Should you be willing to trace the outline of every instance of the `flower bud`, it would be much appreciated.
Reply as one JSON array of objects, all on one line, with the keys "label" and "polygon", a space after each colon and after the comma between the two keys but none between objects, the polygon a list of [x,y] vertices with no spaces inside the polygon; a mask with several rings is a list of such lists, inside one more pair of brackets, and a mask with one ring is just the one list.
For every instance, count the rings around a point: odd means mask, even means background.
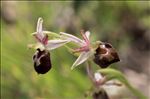
[{"label": "flower bud", "polygon": [[110,64],[120,61],[119,57],[116,51],[112,46],[111,44],[107,43],[100,43],[98,46],[97,50],[96,48],[96,53],[94,54],[95,58],[94,56],[94,62],[102,68],[105,68],[109,66]]},{"label": "flower bud", "polygon": [[40,49],[37,49],[37,51],[33,57],[34,64],[34,68],[37,73],[40,74],[44,74],[48,72],[51,68],[51,62],[50,57],[50,53],[45,50],[41,51]]}]

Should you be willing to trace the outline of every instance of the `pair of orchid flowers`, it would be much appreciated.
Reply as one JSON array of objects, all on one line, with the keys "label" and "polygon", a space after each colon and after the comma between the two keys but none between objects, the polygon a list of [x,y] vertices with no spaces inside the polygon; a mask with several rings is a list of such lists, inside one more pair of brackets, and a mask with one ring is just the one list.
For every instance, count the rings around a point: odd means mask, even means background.
[{"label": "pair of orchid flowers", "polygon": [[34,68],[38,74],[44,74],[48,72],[51,68],[52,67],[51,64],[50,55],[49,51],[53,50],[62,46],[70,42],[76,43],[74,44],[81,46],[78,48],[74,49],[74,51],[72,52],[79,53],[80,53],[79,57],[77,59],[73,64],[71,68],[72,69],[90,59],[93,59],[94,62],[101,67],[104,68],[108,67],[111,64],[119,61],[119,58],[117,53],[111,44],[103,42],[97,41],[95,42],[97,43],[92,44],[92,42],[90,42],[90,32],[88,31],[87,30],[84,34],[84,31],[81,31],[81,36],[82,34],[83,39],[81,39],[73,35],[67,33],[61,32],[60,33],[55,35],[60,36],[58,38],[49,40],[48,38],[48,34],[53,34],[53,32],[47,31],[43,31],[42,26],[43,22],[43,18],[39,18],[37,23],[37,27],[36,32],[32,33],[35,38],[36,38],[37,42],[38,43],[31,47],[33,47],[37,50],[33,57],[34,64]]}]

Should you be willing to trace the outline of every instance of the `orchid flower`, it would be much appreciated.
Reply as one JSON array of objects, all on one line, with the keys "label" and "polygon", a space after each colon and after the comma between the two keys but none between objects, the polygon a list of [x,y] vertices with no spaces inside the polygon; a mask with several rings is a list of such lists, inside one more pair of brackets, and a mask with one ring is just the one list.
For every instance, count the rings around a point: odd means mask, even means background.
[{"label": "orchid flower", "polygon": [[77,37],[67,33],[61,32],[60,31],[61,38],[71,41],[75,43],[81,47],[73,50],[75,51],[73,52],[80,52],[80,54],[76,61],[74,62],[71,68],[72,69],[73,69],[77,66],[83,63],[91,57],[94,53],[93,54],[94,50],[93,52],[90,42],[90,32],[88,31],[87,30],[84,34],[83,31],[81,31],[81,34],[83,38],[83,40]]},{"label": "orchid flower", "polygon": [[50,33],[52,32],[47,31],[43,31],[42,24],[43,26],[43,19],[41,18],[39,18],[37,24],[36,32],[32,33],[35,37],[38,42],[34,47],[37,49],[38,48],[42,49],[40,50],[46,50],[44,49],[48,50],[52,50],[62,46],[70,41],[66,40],[58,39],[52,40],[48,40],[48,36],[47,33],[51,34]]},{"label": "orchid flower", "polygon": [[51,69],[52,65],[51,66],[50,52],[48,52],[48,50],[52,50],[62,46],[70,41],[66,40],[57,39],[53,40],[48,40],[48,34],[45,33],[52,33],[48,31],[43,31],[42,27],[43,21],[43,19],[41,18],[39,18],[37,23],[37,27],[36,32],[33,33],[33,34],[38,42],[38,43],[32,46],[30,46],[36,48],[37,51],[35,53],[33,57],[34,64],[34,68],[37,73],[40,74],[44,74],[46,73]]},{"label": "orchid flower", "polygon": [[109,66],[110,64],[120,61],[119,57],[116,51],[111,44],[105,42],[97,41],[94,43],[96,45],[92,45],[90,41],[90,33],[91,32],[87,31],[85,33],[82,31],[81,30],[81,34],[83,38],[83,40],[77,37],[67,33],[61,32],[60,32],[62,40],[63,39],[65,39],[73,42],[80,46],[80,47],[74,50],[74,52],[80,52],[80,54],[76,61],[73,64],[71,68],[72,69],[88,60],[88,59],[93,58],[93,61],[102,68],[105,68]]}]

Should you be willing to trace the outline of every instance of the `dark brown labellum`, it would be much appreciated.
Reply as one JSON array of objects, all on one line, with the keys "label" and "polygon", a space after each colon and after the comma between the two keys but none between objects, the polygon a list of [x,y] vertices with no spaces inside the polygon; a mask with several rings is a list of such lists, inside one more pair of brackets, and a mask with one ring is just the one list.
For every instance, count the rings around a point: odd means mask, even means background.
[{"label": "dark brown labellum", "polygon": [[37,73],[40,74],[44,74],[48,72],[51,68],[51,67],[50,53],[49,52],[45,50],[41,51],[40,49],[37,49],[37,51],[33,57],[34,64],[34,68]]},{"label": "dark brown labellum", "polygon": [[97,49],[96,48],[96,53],[94,54],[95,58],[94,56],[94,62],[102,68],[107,68],[110,64],[120,61],[119,57],[116,51],[112,46],[111,44],[107,43],[103,43],[99,44],[99,45]]},{"label": "dark brown labellum", "polygon": [[93,96],[93,99],[109,99],[109,98],[105,90],[101,90],[98,92],[94,92],[92,96]]}]

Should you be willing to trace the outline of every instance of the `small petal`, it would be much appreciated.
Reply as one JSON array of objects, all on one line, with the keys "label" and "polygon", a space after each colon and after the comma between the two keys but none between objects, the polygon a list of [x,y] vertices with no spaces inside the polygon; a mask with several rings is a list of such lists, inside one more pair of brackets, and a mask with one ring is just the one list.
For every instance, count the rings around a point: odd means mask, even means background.
[{"label": "small petal", "polygon": [[87,60],[91,55],[91,51],[87,51],[89,52],[82,52],[75,62],[74,63],[71,68],[72,69],[73,69],[77,66],[81,64]]},{"label": "small petal", "polygon": [[60,31],[61,37],[61,38],[69,40],[74,42],[82,46],[83,44],[84,46],[85,42],[79,38],[73,35],[67,33],[61,32]]},{"label": "small petal", "polygon": [[88,40],[90,39],[90,32],[88,31],[86,31],[85,34]]},{"label": "small petal", "polygon": [[71,41],[66,40],[62,40],[58,39],[60,40],[49,40],[47,45],[46,46],[47,51],[48,50],[52,50],[62,46]]}]

